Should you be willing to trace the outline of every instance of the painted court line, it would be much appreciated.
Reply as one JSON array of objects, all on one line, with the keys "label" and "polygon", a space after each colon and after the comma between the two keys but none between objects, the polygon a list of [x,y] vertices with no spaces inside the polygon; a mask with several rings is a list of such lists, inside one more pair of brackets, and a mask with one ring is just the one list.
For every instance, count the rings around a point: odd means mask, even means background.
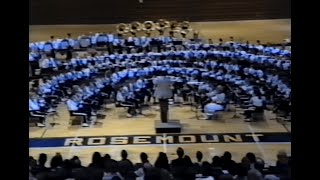
[{"label": "painted court line", "polygon": [[[157,147],[157,146],[161,147],[162,146],[163,148],[163,144],[143,144],[145,145],[140,144],[138,145],[130,144],[128,145],[106,145],[100,146],[102,145],[92,146],[71,146],[74,148],[86,149],[95,148],[111,148],[128,147],[140,147],[153,146]],[[37,150],[38,149],[44,150],[45,149],[68,149],[72,147],[70,146],[64,146],[60,147],[30,147],[29,149]],[[291,142],[259,142],[260,145],[291,145]],[[205,144],[207,145],[212,144],[216,144],[214,143],[189,143],[187,144],[166,144],[167,148],[169,146],[184,146],[195,145],[200,146],[198,145]],[[247,143],[220,143],[218,144],[242,145],[248,145],[257,144],[257,142],[249,142]]]}]

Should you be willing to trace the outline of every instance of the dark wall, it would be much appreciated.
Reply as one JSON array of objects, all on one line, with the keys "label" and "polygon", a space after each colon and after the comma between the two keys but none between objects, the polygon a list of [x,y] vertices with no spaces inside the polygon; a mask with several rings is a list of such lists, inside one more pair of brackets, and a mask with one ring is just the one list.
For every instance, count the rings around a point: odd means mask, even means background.
[{"label": "dark wall", "polygon": [[209,21],[232,20],[270,19],[279,18],[290,18],[290,0],[146,0],[141,4],[136,0],[30,0],[30,24],[102,24],[137,21],[154,20],[162,18],[170,20]]}]

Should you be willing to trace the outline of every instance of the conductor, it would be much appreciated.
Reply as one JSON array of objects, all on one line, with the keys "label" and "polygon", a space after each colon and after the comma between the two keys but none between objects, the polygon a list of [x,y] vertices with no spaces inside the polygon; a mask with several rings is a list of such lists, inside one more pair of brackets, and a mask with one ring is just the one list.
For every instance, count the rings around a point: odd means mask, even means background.
[{"label": "conductor", "polygon": [[161,75],[156,78],[153,83],[154,83],[155,88],[154,97],[158,99],[159,100],[161,120],[163,124],[168,122],[168,114],[169,106],[168,99],[172,98],[173,94],[171,87],[173,83],[169,77]]}]

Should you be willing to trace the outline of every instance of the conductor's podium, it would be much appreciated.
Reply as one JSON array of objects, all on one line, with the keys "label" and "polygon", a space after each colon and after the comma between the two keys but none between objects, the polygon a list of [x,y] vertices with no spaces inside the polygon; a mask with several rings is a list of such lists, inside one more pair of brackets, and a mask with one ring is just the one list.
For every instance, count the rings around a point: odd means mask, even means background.
[{"label": "conductor's podium", "polygon": [[182,125],[179,120],[170,120],[166,123],[161,122],[160,120],[156,120],[155,123],[155,129],[156,133],[181,133]]}]

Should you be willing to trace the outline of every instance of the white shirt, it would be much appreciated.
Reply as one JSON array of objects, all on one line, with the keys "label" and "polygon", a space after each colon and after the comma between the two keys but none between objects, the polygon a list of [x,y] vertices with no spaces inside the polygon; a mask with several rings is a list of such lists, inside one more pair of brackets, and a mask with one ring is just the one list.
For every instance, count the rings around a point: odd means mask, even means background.
[{"label": "white shirt", "polygon": [[40,110],[40,107],[38,103],[34,101],[33,102],[30,98],[29,100],[29,110]]},{"label": "white shirt", "polygon": [[253,96],[255,97],[251,97],[250,101],[254,106],[258,107],[262,107],[263,105],[263,100],[258,98],[257,96]]},{"label": "white shirt", "polygon": [[69,99],[67,102],[68,110],[72,111],[76,111],[80,108],[78,108],[78,104],[72,100]]},{"label": "white shirt", "polygon": [[223,110],[223,106],[220,105],[215,103],[207,103],[209,104],[205,105],[204,110],[205,113],[213,113],[217,111]]},{"label": "white shirt", "polygon": [[225,93],[221,93],[219,94],[218,94],[210,99],[214,100],[212,101],[220,102],[224,102],[225,100]]},{"label": "white shirt", "polygon": [[116,100],[119,102],[125,102],[125,98],[124,97],[120,91],[118,91],[116,96]]}]

